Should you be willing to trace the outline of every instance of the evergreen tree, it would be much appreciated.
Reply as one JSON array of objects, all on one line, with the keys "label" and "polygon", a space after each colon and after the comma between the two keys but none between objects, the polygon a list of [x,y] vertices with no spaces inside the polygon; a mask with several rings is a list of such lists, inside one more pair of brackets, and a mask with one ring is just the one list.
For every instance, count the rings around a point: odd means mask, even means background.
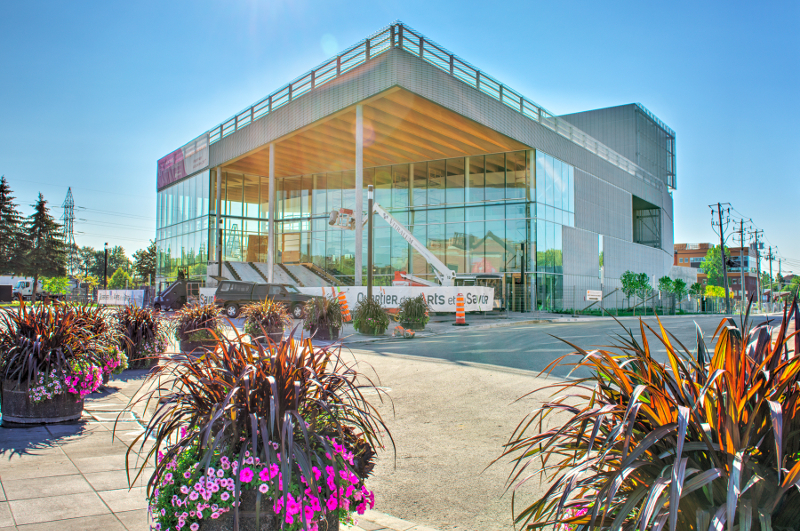
[{"label": "evergreen tree", "polygon": [[134,261],[134,270],[136,271],[136,275],[145,283],[150,285],[155,277],[156,271],[156,243],[152,239],[149,245],[146,249],[137,250],[133,255]]},{"label": "evergreen tree", "polygon": [[66,276],[66,267],[67,255],[61,227],[50,214],[43,196],[40,192],[34,208],[34,213],[25,220],[25,256],[24,273],[34,279],[33,291],[31,300],[35,300],[38,280],[43,276]]},{"label": "evergreen tree", "polygon": [[9,186],[4,176],[0,176],[0,274],[12,275],[19,274],[23,268],[23,256],[21,256],[22,218],[15,203]]}]

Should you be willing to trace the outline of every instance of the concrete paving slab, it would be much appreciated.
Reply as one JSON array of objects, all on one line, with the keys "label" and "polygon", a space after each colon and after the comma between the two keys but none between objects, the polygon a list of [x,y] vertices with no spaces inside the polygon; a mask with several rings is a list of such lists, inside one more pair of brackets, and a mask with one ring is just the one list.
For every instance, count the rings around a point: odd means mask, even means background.
[{"label": "concrete paving slab", "polygon": [[18,500],[61,495],[66,492],[75,493],[92,492],[92,487],[82,475],[79,474],[75,475],[70,475],[50,477],[20,479],[16,480],[8,480],[4,481],[4,487],[8,500]]},{"label": "concrete paving slab", "polygon": [[[108,515],[90,516],[33,524],[21,525],[16,528],[20,531],[126,531],[125,527],[114,515],[108,514]],[[148,528],[142,528],[141,531],[145,531]]]},{"label": "concrete paving slab", "polygon": [[97,492],[100,496],[113,512],[122,512],[143,509],[147,509],[146,489],[143,487],[135,487],[129,490],[127,488],[121,489]]},{"label": "concrete paving slab", "polygon": [[[125,489],[129,488],[127,475],[125,471],[115,471],[102,472],[85,474],[85,478],[95,491],[107,491]],[[147,468],[142,474],[133,486],[136,487],[141,487],[145,486],[153,470],[152,468]],[[137,470],[131,468],[130,473],[132,482],[136,478]]]},{"label": "concrete paving slab", "polygon": [[117,517],[122,523],[128,531],[143,531],[149,529],[149,525],[150,523],[148,513],[146,509],[141,509],[137,510],[120,512],[115,513]]},{"label": "concrete paving slab", "polygon": [[96,457],[82,457],[73,459],[73,462],[80,472],[85,474],[88,473],[100,472],[112,470],[125,470],[125,464],[124,459],[110,459],[105,456],[98,456]]},{"label": "concrete paving slab", "polygon": [[363,531],[378,531],[385,530],[386,527],[377,523],[369,521],[360,516],[356,518],[356,526],[351,527],[341,526],[345,529],[357,529]]},{"label": "concrete paving slab", "polygon": [[398,531],[406,531],[414,527],[414,523],[401,519],[373,510],[367,510],[362,517],[363,519],[378,525],[381,525],[387,528]]},{"label": "concrete paving slab", "polygon": [[47,522],[107,514],[112,513],[106,505],[94,491],[83,493],[71,494],[5,502],[8,503],[17,525]]},{"label": "concrete paving slab", "polygon": [[5,527],[14,526],[15,524],[8,502],[0,502],[0,527]]},{"label": "concrete paving slab", "polygon": [[9,467],[0,467],[0,479],[4,482],[10,480],[79,474],[79,470],[74,465],[67,457],[62,455],[61,459],[41,460],[34,460],[23,462],[19,461],[15,461],[13,465]]}]

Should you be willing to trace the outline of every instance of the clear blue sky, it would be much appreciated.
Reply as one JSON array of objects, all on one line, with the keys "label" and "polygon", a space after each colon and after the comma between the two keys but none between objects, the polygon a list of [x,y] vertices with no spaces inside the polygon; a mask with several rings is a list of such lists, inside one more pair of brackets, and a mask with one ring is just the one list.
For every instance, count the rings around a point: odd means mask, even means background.
[{"label": "clear blue sky", "polygon": [[52,206],[60,206],[70,185],[78,207],[78,244],[101,247],[104,241],[123,245],[130,254],[154,236],[156,160],[340,51],[398,18],[557,115],[640,101],[677,132],[677,190],[675,194],[675,242],[714,241],[708,204],[727,201],[762,230],[783,257],[796,262],[783,268],[800,272],[800,240],[796,237],[800,140],[800,2],[641,2],[559,2],[303,1],[221,1],[97,2],[0,2],[0,174],[5,174],[26,214],[40,190]]}]

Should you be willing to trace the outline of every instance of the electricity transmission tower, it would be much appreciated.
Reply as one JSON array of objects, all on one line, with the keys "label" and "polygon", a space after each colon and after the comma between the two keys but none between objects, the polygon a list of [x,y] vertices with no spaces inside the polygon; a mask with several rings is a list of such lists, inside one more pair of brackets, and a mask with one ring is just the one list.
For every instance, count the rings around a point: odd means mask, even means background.
[{"label": "electricity transmission tower", "polygon": [[63,213],[62,220],[63,222],[64,240],[68,250],[68,270],[71,275],[75,272],[73,270],[76,259],[75,254],[74,221],[74,200],[70,187],[63,204],[62,203]]}]

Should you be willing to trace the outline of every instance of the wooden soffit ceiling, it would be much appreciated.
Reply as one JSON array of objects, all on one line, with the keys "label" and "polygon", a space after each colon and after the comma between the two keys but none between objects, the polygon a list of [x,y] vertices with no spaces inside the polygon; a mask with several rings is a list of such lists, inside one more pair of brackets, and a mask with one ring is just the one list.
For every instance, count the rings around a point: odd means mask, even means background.
[{"label": "wooden soffit ceiling", "polygon": [[[364,167],[369,167],[528,149],[525,145],[403,89],[395,87],[363,102],[364,126]],[[355,107],[351,107],[275,141],[275,177],[284,177],[303,174],[354,169],[355,155]],[[269,150],[267,145],[223,165],[224,170],[265,176],[269,173]]]}]

